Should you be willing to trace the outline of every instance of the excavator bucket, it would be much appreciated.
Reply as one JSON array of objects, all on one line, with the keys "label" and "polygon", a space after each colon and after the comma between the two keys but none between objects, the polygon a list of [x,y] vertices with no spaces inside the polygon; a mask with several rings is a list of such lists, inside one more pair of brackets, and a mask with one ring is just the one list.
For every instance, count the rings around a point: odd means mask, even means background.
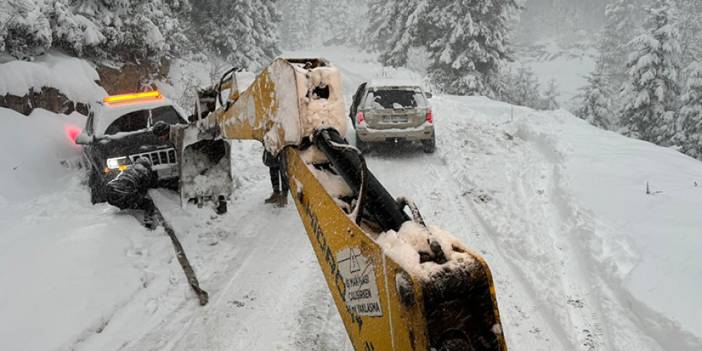
[{"label": "excavator bucket", "polygon": [[[229,95],[211,112],[197,113],[197,120],[188,126],[171,127],[170,133],[178,149],[181,162],[181,185],[184,198],[201,194],[216,196],[231,189],[217,188],[218,182],[231,182],[230,164],[218,156],[229,159],[229,145],[212,146],[233,139],[259,140],[272,155],[282,154],[293,198],[337,308],[353,346],[358,351],[381,350],[471,350],[502,351],[507,349],[501,323],[491,273],[484,259],[463,245],[453,236],[436,227],[426,225],[418,209],[409,200],[393,198],[367,168],[363,156],[343,139],[347,125],[339,71],[323,59],[277,59],[257,76],[246,90],[239,89],[236,76],[225,78],[213,89],[215,98],[221,100],[222,92],[229,88]],[[404,211],[405,205],[411,209],[411,216]]]},{"label": "excavator bucket", "polygon": [[198,134],[199,130],[194,125],[187,128],[172,129],[172,134],[179,163],[179,186],[181,205],[185,206],[188,202],[195,202],[199,207],[208,202],[216,203],[219,212],[226,212],[226,204],[232,192],[233,180],[231,169],[231,147],[228,141],[217,138],[208,138],[204,136],[192,139],[191,134]]}]

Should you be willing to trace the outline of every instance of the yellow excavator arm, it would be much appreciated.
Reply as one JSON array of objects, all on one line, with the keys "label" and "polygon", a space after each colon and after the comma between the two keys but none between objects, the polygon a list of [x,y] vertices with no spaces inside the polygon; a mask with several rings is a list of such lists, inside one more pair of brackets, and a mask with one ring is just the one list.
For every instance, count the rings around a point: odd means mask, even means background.
[{"label": "yellow excavator arm", "polygon": [[[257,76],[247,89],[241,91],[234,71],[214,88],[214,98],[220,100],[217,108],[198,105],[197,118],[189,126],[171,126],[170,135],[177,148],[181,166],[181,197],[183,201],[228,196],[226,183],[231,181],[231,174],[227,174],[229,146],[210,146],[224,140],[237,139],[259,140],[274,155],[281,154],[288,177],[291,193],[349,337],[356,350],[507,350],[490,271],[484,259],[463,245],[453,236],[436,227],[426,225],[418,209],[408,199],[391,197],[365,165],[363,156],[343,139],[347,126],[339,71],[323,59],[277,59]],[[221,93],[227,90],[229,95],[224,100]],[[212,154],[226,155],[218,160]],[[211,171],[219,166],[220,172]]]}]

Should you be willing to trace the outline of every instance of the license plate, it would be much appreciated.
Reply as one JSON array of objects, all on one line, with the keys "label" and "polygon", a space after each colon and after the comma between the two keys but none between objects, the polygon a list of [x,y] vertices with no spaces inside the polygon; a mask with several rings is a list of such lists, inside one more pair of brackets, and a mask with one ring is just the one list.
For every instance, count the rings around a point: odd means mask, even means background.
[{"label": "license plate", "polygon": [[407,123],[408,121],[408,117],[404,116],[385,116],[384,119],[385,122],[392,123]]}]

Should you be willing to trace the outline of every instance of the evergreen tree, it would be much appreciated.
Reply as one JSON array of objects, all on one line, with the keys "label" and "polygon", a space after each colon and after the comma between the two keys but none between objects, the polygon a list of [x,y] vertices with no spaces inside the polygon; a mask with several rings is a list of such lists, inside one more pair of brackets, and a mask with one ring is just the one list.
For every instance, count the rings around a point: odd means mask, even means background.
[{"label": "evergreen tree", "polygon": [[295,49],[307,46],[314,39],[310,36],[315,33],[312,21],[309,16],[312,10],[311,0],[280,0],[278,4],[280,12],[284,15],[279,26],[280,47],[287,49]]},{"label": "evergreen tree", "polygon": [[363,39],[363,33],[367,26],[368,19],[365,15],[367,8],[366,0],[345,1],[331,0],[315,0],[319,3],[315,7],[318,12],[318,16],[315,16],[321,24],[319,33],[322,34],[321,41],[322,45],[359,45]]},{"label": "evergreen tree", "polygon": [[402,66],[407,63],[408,53],[412,46],[417,46],[417,42],[422,39],[417,38],[421,34],[419,21],[426,15],[425,11],[427,8],[427,1],[399,0],[397,2],[399,6],[395,10],[394,19],[392,24],[393,32],[385,44],[385,48],[381,54],[380,59],[382,63],[395,67]]},{"label": "evergreen tree", "polygon": [[424,47],[429,54],[430,62],[428,73],[431,80],[448,93],[494,95],[500,71],[505,61],[510,59],[507,41],[511,23],[518,7],[516,0],[487,0],[483,1],[465,0],[421,0],[417,1],[405,0],[388,1],[384,4],[374,0],[369,3],[369,12],[372,16],[367,35],[374,48],[379,48],[381,52],[381,62],[395,67],[407,64],[408,52],[414,47]]},{"label": "evergreen tree", "polygon": [[283,15],[279,27],[280,45],[288,49],[297,49],[305,47],[317,47],[323,45],[344,45],[349,46],[362,44],[366,40],[364,32],[367,28],[367,0],[345,1],[341,2],[334,0],[280,0],[277,5]]},{"label": "evergreen tree", "polygon": [[702,63],[698,62],[693,62],[688,69],[689,73],[686,87],[686,91],[681,100],[683,104],[680,113],[680,131],[676,140],[681,147],[681,152],[702,160]]},{"label": "evergreen tree", "polygon": [[611,120],[613,116],[611,105],[611,91],[607,82],[607,77],[605,73],[605,65],[601,59],[597,65],[596,69],[587,76],[588,84],[580,89],[580,93],[576,98],[581,101],[575,112],[576,116],[587,121],[593,125],[605,129],[611,129],[615,126]]},{"label": "evergreen tree", "polygon": [[193,8],[193,20],[196,32],[203,40],[204,46],[214,53],[225,58],[232,66],[254,70],[277,56],[279,52],[276,26],[280,19],[280,15],[272,1],[260,0],[204,0]]},{"label": "evergreen tree", "polygon": [[177,1],[163,0],[146,1],[126,0],[58,0],[52,1],[26,0],[11,2],[6,8],[7,21],[0,26],[0,42],[5,43],[1,47],[6,52],[18,58],[25,58],[41,54],[52,48],[60,48],[74,55],[125,61],[158,60],[163,57],[176,52],[185,40],[182,30],[182,20],[191,9],[188,0]]},{"label": "evergreen tree", "polygon": [[447,92],[454,94],[478,94],[495,96],[493,87],[505,62],[511,59],[511,53],[508,47],[508,38],[510,31],[510,25],[514,20],[519,6],[515,0],[487,0],[483,1],[463,0],[457,1],[439,0],[432,2],[432,6],[427,6],[426,15],[418,15],[422,20],[420,30],[420,43],[426,46],[432,57],[432,63],[428,69],[429,77]]},{"label": "evergreen tree", "polygon": [[367,13],[368,23],[365,33],[365,37],[364,44],[372,51],[380,51],[384,50],[385,46],[396,31],[395,28],[398,16],[399,2],[395,0],[369,0]]},{"label": "evergreen tree", "polygon": [[504,77],[506,91],[505,89],[503,99],[512,104],[530,107],[536,109],[541,109],[543,99],[540,93],[540,84],[533,70],[526,66],[520,66],[517,70],[516,74],[509,73]]},{"label": "evergreen tree", "polygon": [[628,63],[629,73],[629,80],[626,84],[623,97],[625,103],[621,118],[622,127],[625,134],[659,144],[665,145],[669,144],[675,132],[676,104],[678,90],[678,63],[680,47],[678,41],[678,34],[675,26],[674,7],[670,0],[654,0],[653,4],[647,8],[649,15],[647,26],[647,32],[634,39],[633,44],[636,50],[631,55]]},{"label": "evergreen tree", "polygon": [[637,14],[635,0],[615,0],[606,6],[605,13],[605,24],[598,43],[598,47],[600,54],[603,74],[605,74],[611,88],[616,91],[620,89],[628,76],[626,70],[627,59],[629,52],[628,43],[635,37],[639,27],[636,14]]},{"label": "evergreen tree", "polygon": [[560,96],[559,88],[555,79],[551,79],[548,83],[547,87],[544,93],[542,107],[542,109],[549,110],[555,110],[560,108],[560,106],[556,99]]},{"label": "evergreen tree", "polygon": [[686,67],[695,61],[702,57],[702,1],[698,0],[675,0],[678,9],[679,17],[678,26],[680,34],[681,52],[681,59],[682,67]]}]

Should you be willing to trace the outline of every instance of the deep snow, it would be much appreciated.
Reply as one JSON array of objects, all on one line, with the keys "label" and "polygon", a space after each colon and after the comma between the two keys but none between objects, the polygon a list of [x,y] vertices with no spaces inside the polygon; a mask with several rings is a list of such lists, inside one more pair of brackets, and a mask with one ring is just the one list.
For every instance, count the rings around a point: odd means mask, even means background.
[{"label": "deep snow", "polygon": [[[406,195],[416,201],[426,221],[451,232],[466,245],[484,254],[493,271],[507,340],[511,350],[700,350],[702,333],[699,296],[702,292],[702,218],[694,214],[702,205],[702,164],[676,152],[597,129],[563,111],[538,112],[477,97],[437,96],[431,100],[437,132],[437,152],[432,155],[423,154],[420,147],[381,147],[368,154],[369,167],[394,196]],[[351,350],[295,208],[275,209],[262,204],[270,189],[266,168],[260,162],[262,147],[253,142],[233,142],[236,191],[227,215],[216,217],[212,208],[179,208],[176,194],[160,189],[155,198],[173,223],[203,287],[210,292],[210,305],[199,307],[184,278],[166,235],[159,229],[149,233],[132,216],[105,205],[91,206],[82,170],[73,167],[77,151],[66,138],[63,124],[72,119],[39,110],[28,117],[0,108],[2,171],[0,175],[0,276],[0,348],[4,350],[192,350]],[[381,69],[370,56],[336,48],[290,54],[297,56],[323,55],[341,68],[347,102],[359,82],[375,77]]]}]

